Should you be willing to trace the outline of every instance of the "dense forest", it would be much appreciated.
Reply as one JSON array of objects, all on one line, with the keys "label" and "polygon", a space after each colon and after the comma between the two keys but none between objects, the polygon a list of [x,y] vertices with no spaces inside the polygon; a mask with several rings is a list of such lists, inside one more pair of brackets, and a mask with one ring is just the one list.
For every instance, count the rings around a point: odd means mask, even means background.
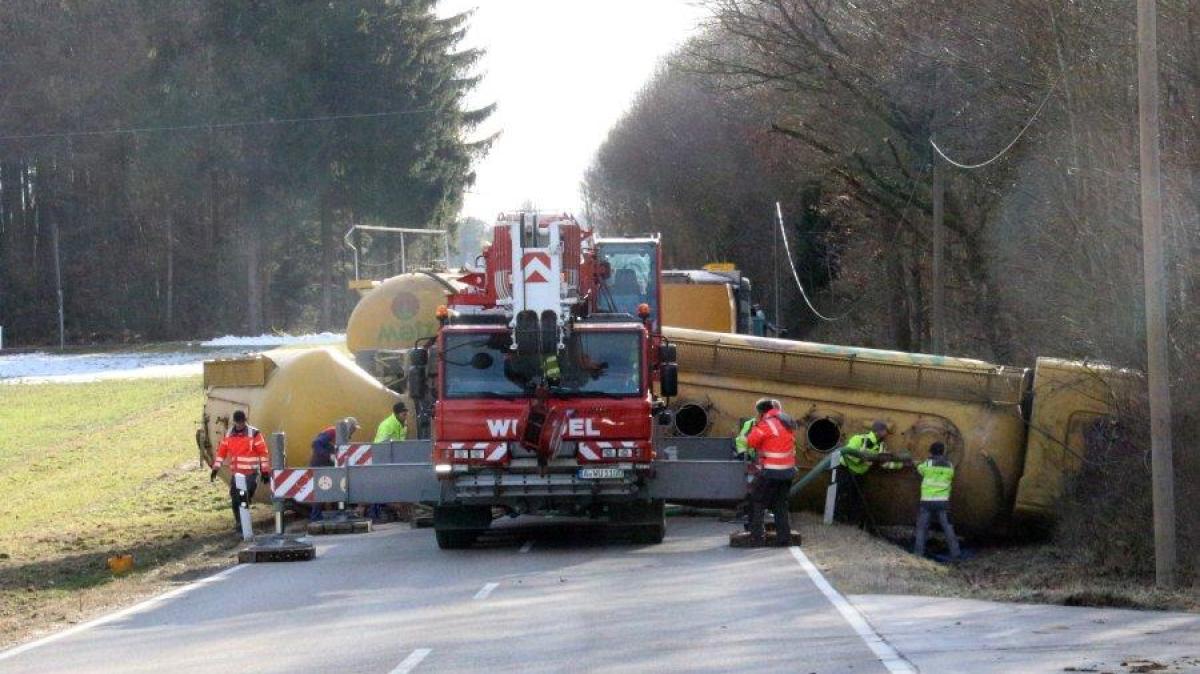
[{"label": "dense forest", "polygon": [[[1139,184],[1135,4],[1092,0],[931,0],[707,0],[713,17],[659,72],[599,150],[585,183],[589,209],[601,224],[618,231],[664,231],[675,267],[728,259],[749,272],[769,313],[773,303],[775,201],[781,202],[800,277],[825,321],[804,305],[789,269],[781,271],[782,323],[802,339],[918,351],[935,349],[935,329],[944,331],[944,352],[1029,367],[1038,355],[1085,359],[1141,370],[1145,360]],[[1188,443],[1200,432],[1197,345],[1200,321],[1190,309],[1200,278],[1193,260],[1200,244],[1200,4],[1183,0],[1159,1],[1162,145],[1179,490],[1190,494],[1200,470]],[[1089,563],[1145,571],[1151,568],[1145,401],[1131,399],[1111,455],[1090,457],[1066,528],[1091,543]],[[932,276],[934,184],[939,173],[944,195],[945,267],[940,279]],[[1183,515],[1180,548],[1195,557],[1200,517]],[[935,288],[944,291],[945,320],[934,325]]]},{"label": "dense forest", "polygon": [[[338,327],[352,302],[343,285],[349,264],[340,238],[351,224],[453,228],[464,190],[473,180],[472,161],[487,149],[488,139],[468,140],[492,108],[468,109],[463,98],[475,85],[479,51],[458,48],[469,16],[438,17],[435,0],[208,0],[182,3],[153,0],[14,0],[0,4],[0,267],[0,322],[10,345],[57,342],[57,289],[62,286],[67,343],[194,337],[231,332]],[[395,260],[397,243],[380,236],[372,260]]]}]

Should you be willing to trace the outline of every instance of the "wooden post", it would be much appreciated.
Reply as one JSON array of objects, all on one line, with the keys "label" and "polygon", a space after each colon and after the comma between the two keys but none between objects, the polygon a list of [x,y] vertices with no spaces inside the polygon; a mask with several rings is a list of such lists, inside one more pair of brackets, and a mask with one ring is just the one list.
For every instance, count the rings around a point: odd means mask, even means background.
[{"label": "wooden post", "polygon": [[933,206],[932,241],[933,248],[931,278],[932,310],[930,335],[932,351],[936,354],[944,354],[946,349],[945,339],[944,254],[945,240],[944,231],[944,177],[940,158],[934,157],[932,197]]}]

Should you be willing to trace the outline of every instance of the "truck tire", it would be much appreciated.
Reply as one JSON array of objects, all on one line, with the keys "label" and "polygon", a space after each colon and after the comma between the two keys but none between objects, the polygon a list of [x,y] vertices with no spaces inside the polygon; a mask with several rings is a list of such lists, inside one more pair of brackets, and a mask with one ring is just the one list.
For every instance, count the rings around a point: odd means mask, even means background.
[{"label": "truck tire", "polygon": [[626,504],[614,509],[612,513],[613,521],[625,525],[629,525],[632,538],[636,544],[651,545],[661,543],[665,536],[665,503],[659,499],[654,501]]},{"label": "truck tire", "polygon": [[458,549],[465,549],[471,547],[482,533],[482,530],[446,529],[435,529],[435,536],[439,549],[445,550]]},{"label": "truck tire", "polygon": [[433,516],[436,541],[440,549],[461,549],[470,547],[490,526],[492,519],[491,507],[483,506],[463,506],[450,505],[446,506],[435,506]]}]

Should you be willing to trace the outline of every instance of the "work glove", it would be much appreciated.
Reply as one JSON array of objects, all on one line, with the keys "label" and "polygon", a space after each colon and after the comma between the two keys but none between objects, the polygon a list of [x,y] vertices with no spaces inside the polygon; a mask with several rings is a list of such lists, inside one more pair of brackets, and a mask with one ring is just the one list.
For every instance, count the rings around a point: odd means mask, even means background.
[{"label": "work glove", "polygon": [[218,474],[218,469],[214,468],[213,468],[210,473],[210,482],[216,481],[215,480]]},{"label": "work glove", "polygon": [[260,476],[261,483],[265,485],[269,483],[270,477],[268,473],[261,473]]}]

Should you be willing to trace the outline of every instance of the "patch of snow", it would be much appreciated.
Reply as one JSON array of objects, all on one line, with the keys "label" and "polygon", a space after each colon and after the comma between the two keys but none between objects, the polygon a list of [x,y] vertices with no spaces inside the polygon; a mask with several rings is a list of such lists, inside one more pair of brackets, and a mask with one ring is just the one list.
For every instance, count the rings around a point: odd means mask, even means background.
[{"label": "patch of snow", "polygon": [[271,346],[302,345],[314,345],[337,344],[345,341],[345,334],[324,332],[313,334],[300,335],[276,334],[265,334],[258,336],[237,336],[229,335],[202,342],[200,346],[209,347]]},{"label": "patch of snow", "polygon": [[187,376],[202,373],[202,361],[212,355],[196,352],[129,353],[51,354],[42,352],[12,355],[0,355],[0,383],[84,382],[109,379]]}]

